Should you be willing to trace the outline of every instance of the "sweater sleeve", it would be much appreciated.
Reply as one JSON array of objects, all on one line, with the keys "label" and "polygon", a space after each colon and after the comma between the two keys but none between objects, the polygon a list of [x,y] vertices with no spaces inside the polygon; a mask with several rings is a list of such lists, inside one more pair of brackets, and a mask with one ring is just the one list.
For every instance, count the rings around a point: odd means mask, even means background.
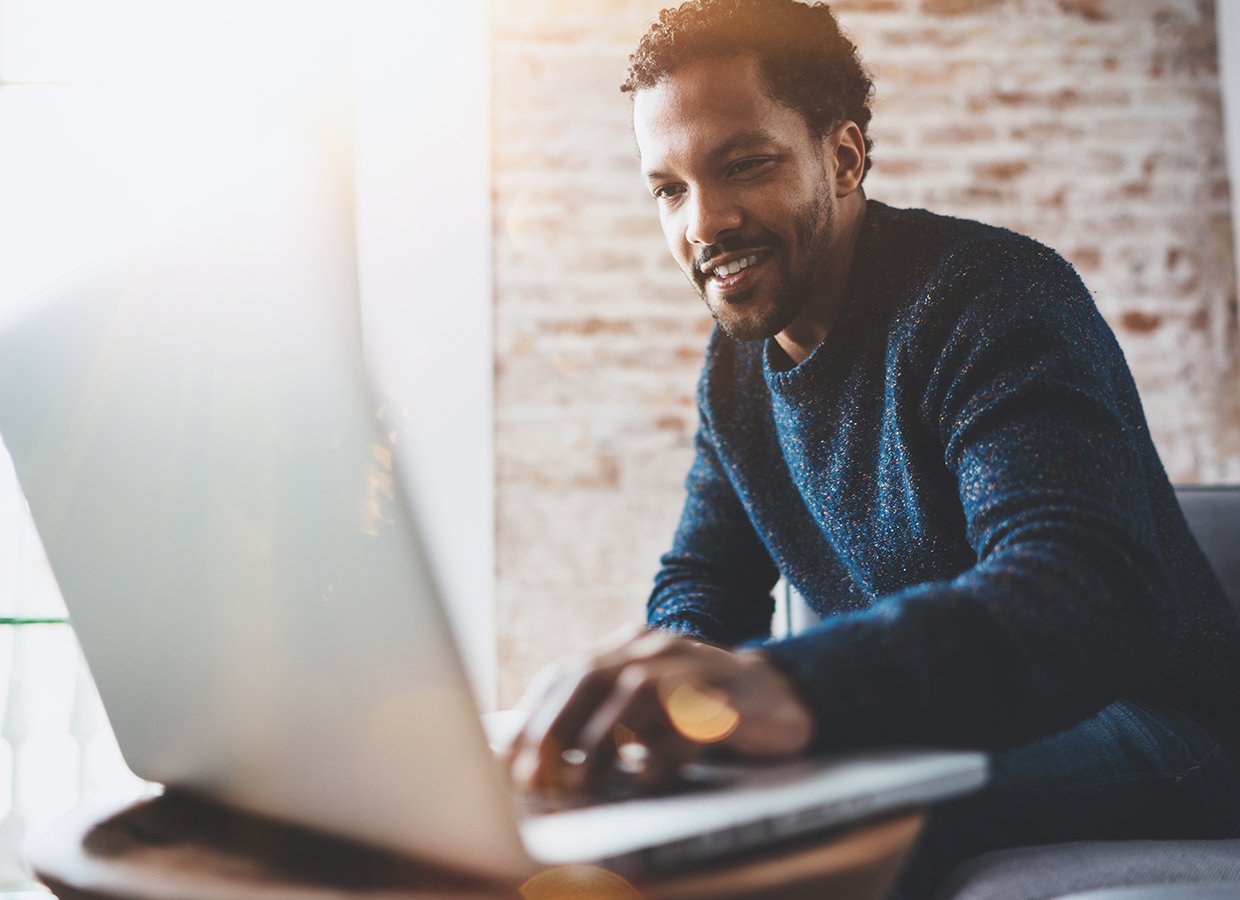
[{"label": "sweater sleeve", "polygon": [[753,528],[719,460],[704,417],[695,438],[695,457],[686,480],[687,497],[670,551],[664,555],[647,606],[647,625],[674,631],[717,645],[731,646],[743,641],[769,636],[773,605],[771,590],[779,574]]},{"label": "sweater sleeve", "polygon": [[903,377],[915,384],[928,442],[955,480],[976,564],[949,580],[914,585],[884,597],[865,612],[835,617],[800,636],[766,646],[765,653],[798,682],[815,714],[818,747],[837,748],[879,743],[910,743],[1002,749],[1061,730],[1157,679],[1174,613],[1173,592],[1154,538],[1155,530],[1145,493],[1149,465],[1159,465],[1148,444],[1136,392],[1118,346],[1071,267],[1044,247],[998,244],[951,258],[929,286],[907,338]]}]

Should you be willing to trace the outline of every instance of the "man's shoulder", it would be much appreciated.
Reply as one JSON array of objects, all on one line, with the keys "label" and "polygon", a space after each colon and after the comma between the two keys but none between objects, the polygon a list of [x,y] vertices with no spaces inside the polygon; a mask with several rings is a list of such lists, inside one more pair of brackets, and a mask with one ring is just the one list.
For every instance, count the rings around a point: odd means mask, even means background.
[{"label": "man's shoulder", "polygon": [[873,254],[902,259],[910,265],[923,268],[929,273],[963,263],[989,260],[1001,264],[1024,260],[1036,262],[1063,261],[1055,251],[1031,237],[1003,226],[918,208],[897,208],[871,199],[867,204],[867,224],[872,233],[866,249]]},{"label": "man's shoulder", "polygon": [[1058,252],[1033,238],[1004,227],[917,209],[899,209],[871,202],[877,214],[867,260],[872,288],[878,293],[902,298],[893,312],[908,325],[926,323],[927,319],[954,318],[980,306],[996,306],[1014,315],[1033,307],[1049,313],[1054,307],[1072,308],[1077,315],[1092,305],[1092,299],[1070,264]]}]

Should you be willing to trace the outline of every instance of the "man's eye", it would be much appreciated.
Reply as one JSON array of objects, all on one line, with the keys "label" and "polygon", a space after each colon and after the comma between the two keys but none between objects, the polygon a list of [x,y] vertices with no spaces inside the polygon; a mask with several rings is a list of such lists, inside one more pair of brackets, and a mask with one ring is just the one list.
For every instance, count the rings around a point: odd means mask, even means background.
[{"label": "man's eye", "polygon": [[661,200],[669,200],[680,194],[684,190],[680,185],[662,185],[654,189],[652,193],[655,198]]},{"label": "man's eye", "polygon": [[731,175],[750,173],[766,168],[773,164],[775,160],[771,157],[757,157],[755,158],[748,158],[737,161],[730,166],[728,172]]}]

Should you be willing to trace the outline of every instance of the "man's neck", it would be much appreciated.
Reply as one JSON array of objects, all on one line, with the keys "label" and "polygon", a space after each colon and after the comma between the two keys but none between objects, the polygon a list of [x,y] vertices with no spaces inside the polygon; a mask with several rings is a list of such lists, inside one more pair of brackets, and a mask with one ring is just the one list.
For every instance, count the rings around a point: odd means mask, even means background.
[{"label": "man's neck", "polygon": [[823,289],[812,298],[789,326],[774,336],[778,344],[795,366],[805,360],[825,339],[843,304],[856,241],[866,210],[866,198],[861,189],[840,200],[837,212],[837,230],[827,253],[824,270],[827,274]]}]

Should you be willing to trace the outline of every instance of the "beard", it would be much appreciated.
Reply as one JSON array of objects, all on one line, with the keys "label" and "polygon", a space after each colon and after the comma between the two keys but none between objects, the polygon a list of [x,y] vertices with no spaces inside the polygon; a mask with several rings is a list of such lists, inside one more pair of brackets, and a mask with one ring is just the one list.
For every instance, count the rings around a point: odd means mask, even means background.
[{"label": "beard", "polygon": [[736,250],[760,247],[771,251],[776,267],[775,271],[765,273],[760,283],[746,290],[732,293],[726,299],[710,296],[707,278],[698,266],[693,267],[690,278],[720,329],[730,338],[740,341],[750,341],[772,337],[789,326],[810,300],[816,277],[836,230],[836,207],[824,189],[797,211],[791,240],[785,240],[767,230],[728,237],[708,248],[699,263],[719,254]]}]

